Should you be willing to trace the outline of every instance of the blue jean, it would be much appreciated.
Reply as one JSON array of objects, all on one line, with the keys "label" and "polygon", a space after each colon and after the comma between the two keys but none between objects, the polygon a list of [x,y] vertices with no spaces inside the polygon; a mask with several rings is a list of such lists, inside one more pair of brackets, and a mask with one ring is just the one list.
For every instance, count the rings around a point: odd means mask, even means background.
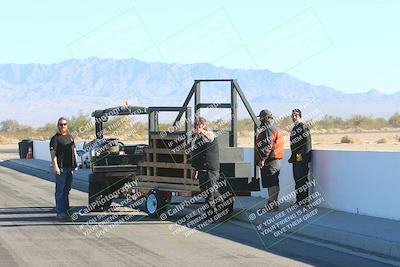
[{"label": "blue jean", "polygon": [[71,168],[64,168],[63,170],[62,168],[60,175],[55,174],[56,180],[56,189],[55,193],[56,207],[56,214],[65,213],[69,210],[69,192],[71,189],[73,176]]}]

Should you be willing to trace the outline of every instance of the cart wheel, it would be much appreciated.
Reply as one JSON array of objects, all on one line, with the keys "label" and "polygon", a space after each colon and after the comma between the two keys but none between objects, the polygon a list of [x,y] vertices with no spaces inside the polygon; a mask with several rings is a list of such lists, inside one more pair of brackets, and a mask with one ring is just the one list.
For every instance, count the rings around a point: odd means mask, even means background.
[{"label": "cart wheel", "polygon": [[147,212],[150,217],[157,218],[162,214],[165,209],[165,201],[160,191],[156,189],[152,189],[149,193],[146,198],[146,208]]}]

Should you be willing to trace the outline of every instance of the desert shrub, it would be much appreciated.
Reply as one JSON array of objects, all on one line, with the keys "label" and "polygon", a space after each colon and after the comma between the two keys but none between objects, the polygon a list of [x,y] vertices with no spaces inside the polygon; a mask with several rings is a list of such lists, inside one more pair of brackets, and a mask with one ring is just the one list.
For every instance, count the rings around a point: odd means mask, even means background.
[{"label": "desert shrub", "polygon": [[253,121],[250,119],[241,119],[243,120],[238,120],[238,131],[253,131],[254,125]]},{"label": "desert shrub", "polygon": [[23,125],[19,123],[15,120],[7,120],[0,122],[1,125],[0,130],[2,132],[10,133],[25,132],[31,132],[34,130],[33,128],[29,126]]},{"label": "desert shrub", "polygon": [[57,129],[56,123],[48,123],[43,126],[38,128],[37,129],[37,136],[36,138],[40,140],[50,139],[51,136],[54,135]]},{"label": "desert shrub", "polygon": [[385,137],[380,139],[376,142],[379,144],[387,143],[391,140],[389,138]]},{"label": "desert shrub", "polygon": [[316,127],[323,129],[329,129],[336,128],[343,129],[345,126],[345,124],[342,118],[332,116],[328,115],[325,115],[323,118],[316,122],[315,123]]},{"label": "desert shrub", "polygon": [[390,117],[388,121],[391,126],[396,128],[400,128],[400,114],[396,112],[393,116]]},{"label": "desert shrub", "polygon": [[78,136],[82,138],[93,136],[95,131],[94,128],[94,124],[91,117],[88,115],[83,114],[81,110],[77,116],[72,116],[72,117],[68,119],[68,128],[71,133],[76,132],[74,133],[78,133]]},{"label": "desert shrub", "polygon": [[347,136],[343,136],[341,139],[341,143],[345,143],[352,144],[359,143],[358,139],[354,138],[350,136],[346,135]]},{"label": "desert shrub", "polygon": [[5,137],[0,135],[0,144],[6,144],[8,140],[7,141],[7,137],[6,139]]},{"label": "desert shrub", "polygon": [[379,129],[387,126],[387,121],[381,118],[376,118],[359,115],[355,115],[346,121],[347,127],[348,128],[370,129]]},{"label": "desert shrub", "polygon": [[293,124],[291,116],[284,116],[286,117],[276,119],[276,124],[279,129],[288,131],[289,133],[292,130],[293,126]]}]

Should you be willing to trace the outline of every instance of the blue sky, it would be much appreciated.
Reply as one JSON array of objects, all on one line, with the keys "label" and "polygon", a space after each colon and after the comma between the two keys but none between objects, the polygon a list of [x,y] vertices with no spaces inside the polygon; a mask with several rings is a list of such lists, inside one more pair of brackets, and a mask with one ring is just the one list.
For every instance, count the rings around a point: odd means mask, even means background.
[{"label": "blue sky", "polygon": [[[313,1],[309,0],[277,1],[248,0],[236,1],[178,1],[174,0],[166,1],[91,1],[64,0],[52,1],[25,1],[17,0],[0,3],[0,63],[53,63],[74,57],[83,58],[91,56],[124,58],[133,56],[142,60],[189,63],[205,61],[217,65],[236,68],[255,68],[286,72],[300,79],[316,84],[324,84],[349,93],[366,91],[373,88],[385,93],[400,91],[400,33],[400,1],[393,0],[335,1]],[[222,58],[215,56],[226,52]],[[83,43],[88,44],[83,50]],[[224,39],[217,39],[223,35]]]}]

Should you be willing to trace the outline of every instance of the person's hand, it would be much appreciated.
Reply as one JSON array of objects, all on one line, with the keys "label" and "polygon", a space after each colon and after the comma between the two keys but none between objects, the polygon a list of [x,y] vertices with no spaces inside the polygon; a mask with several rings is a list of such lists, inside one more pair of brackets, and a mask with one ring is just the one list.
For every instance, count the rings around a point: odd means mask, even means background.
[{"label": "person's hand", "polygon": [[297,155],[296,153],[296,161],[299,162],[303,160],[302,154],[298,153]]},{"label": "person's hand", "polygon": [[192,175],[192,180],[198,180],[198,171],[194,169],[193,168]]},{"label": "person's hand", "polygon": [[260,161],[256,164],[260,167],[260,168],[264,166],[264,160]]},{"label": "person's hand", "polygon": [[195,134],[201,134],[203,131],[203,129],[199,127],[200,128],[195,128],[194,131]]},{"label": "person's hand", "polygon": [[56,175],[60,175],[61,173],[60,169],[58,167],[54,167],[54,171]]}]

